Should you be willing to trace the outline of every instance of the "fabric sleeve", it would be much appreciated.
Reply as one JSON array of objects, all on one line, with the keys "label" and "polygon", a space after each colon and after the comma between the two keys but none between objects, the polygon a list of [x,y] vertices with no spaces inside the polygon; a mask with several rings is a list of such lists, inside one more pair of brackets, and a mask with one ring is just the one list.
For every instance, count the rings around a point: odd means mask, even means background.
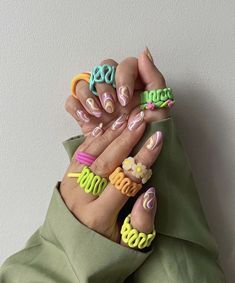
[{"label": "fabric sleeve", "polygon": [[[132,155],[136,153],[148,138],[155,132],[161,130],[164,135],[164,141],[163,148],[158,159],[152,167],[153,173],[152,177],[146,186],[153,186],[157,187],[158,208],[155,221],[155,226],[157,230],[158,234],[152,245],[153,251],[151,255],[140,268],[124,281],[130,283],[135,282],[148,283],[152,282],[169,283],[190,283],[188,282],[220,283],[225,282],[224,275],[218,263],[218,254],[216,242],[212,235],[204,215],[190,165],[187,155],[179,138],[172,117],[161,121],[152,123],[147,126],[144,136],[134,149]],[[64,144],[70,158],[71,158],[79,144],[83,141],[83,137],[79,136],[65,141]],[[134,204],[135,198],[129,200]],[[128,209],[127,205],[124,209]]]},{"label": "fabric sleeve", "polygon": [[70,212],[62,199],[59,190],[60,184],[59,182],[54,190],[44,224],[35,233],[29,240],[24,249],[7,259],[0,270],[0,283],[29,282],[52,282],[60,283],[64,282],[69,283],[73,282],[86,283],[94,282],[99,283],[108,282],[121,283],[143,263],[152,252],[152,250],[145,253],[133,250],[118,244],[108,239],[96,232],[88,228],[77,220]]}]

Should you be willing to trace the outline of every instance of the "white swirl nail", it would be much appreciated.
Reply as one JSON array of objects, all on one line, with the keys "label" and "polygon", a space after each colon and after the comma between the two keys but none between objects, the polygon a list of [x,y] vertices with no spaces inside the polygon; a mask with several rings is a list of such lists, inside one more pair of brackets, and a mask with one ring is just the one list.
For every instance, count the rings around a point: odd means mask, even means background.
[{"label": "white swirl nail", "polygon": [[93,98],[89,98],[86,100],[86,104],[94,116],[99,117],[101,117],[102,113],[98,107],[97,106]]},{"label": "white swirl nail", "polygon": [[129,100],[129,92],[127,87],[126,86],[123,86],[119,87],[118,95],[119,101],[122,106],[126,106]]},{"label": "white swirl nail", "polygon": [[92,136],[96,137],[97,136],[101,134],[102,133],[103,123],[100,123],[99,126],[98,126],[95,128],[94,129],[92,132]]},{"label": "white swirl nail", "polygon": [[139,127],[139,125],[143,122],[144,118],[144,112],[142,111],[138,114],[137,114],[128,126],[128,129],[131,131]]},{"label": "white swirl nail", "polygon": [[154,149],[161,143],[163,135],[162,136],[162,132],[158,131],[154,134],[154,135],[149,138],[148,142],[147,146],[146,144],[147,149],[152,150]]},{"label": "white swirl nail", "polygon": [[119,128],[124,124],[128,117],[128,115],[124,113],[124,114],[121,115],[113,124],[111,128],[113,130],[115,130]]},{"label": "white swirl nail", "polygon": [[91,120],[89,118],[83,110],[77,110],[76,113],[79,118],[83,121],[87,123]]},{"label": "white swirl nail", "polygon": [[145,193],[143,199],[143,207],[145,210],[149,210],[153,208],[154,207],[155,197],[155,188],[152,187],[148,189]]},{"label": "white swirl nail", "polygon": [[114,109],[113,99],[112,98],[111,94],[107,93],[104,93],[101,97],[103,105],[103,106],[108,113],[113,113]]}]

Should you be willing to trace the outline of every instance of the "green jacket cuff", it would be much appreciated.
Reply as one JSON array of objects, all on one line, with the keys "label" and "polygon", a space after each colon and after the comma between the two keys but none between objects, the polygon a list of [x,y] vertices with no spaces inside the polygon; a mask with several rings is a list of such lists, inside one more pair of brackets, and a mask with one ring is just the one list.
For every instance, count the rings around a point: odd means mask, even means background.
[{"label": "green jacket cuff", "polygon": [[145,253],[134,250],[123,246],[106,238],[100,234],[90,229],[77,220],[68,209],[61,197],[59,190],[59,182],[57,186],[54,190],[45,221],[41,231],[41,236],[61,249],[64,250],[73,269],[77,276],[81,281],[79,282],[108,282],[112,277],[112,282],[122,282],[141,265],[152,252],[152,250]]}]

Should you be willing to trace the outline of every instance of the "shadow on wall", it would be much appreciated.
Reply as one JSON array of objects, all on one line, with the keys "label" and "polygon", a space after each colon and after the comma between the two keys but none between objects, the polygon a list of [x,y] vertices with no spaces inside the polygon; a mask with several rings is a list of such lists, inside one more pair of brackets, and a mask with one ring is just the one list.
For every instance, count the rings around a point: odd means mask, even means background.
[{"label": "shadow on wall", "polygon": [[232,224],[229,220],[228,212],[233,207],[228,207],[233,188],[235,187],[233,177],[231,162],[231,155],[228,154],[229,142],[224,133],[225,129],[229,132],[227,113],[221,107],[218,100],[219,95],[213,95],[215,90],[210,90],[207,85],[202,85],[202,81],[199,77],[193,84],[191,80],[189,85],[176,82],[170,82],[174,86],[174,91],[177,103],[174,112],[175,121],[179,135],[182,140],[188,154],[203,207],[208,221],[212,231],[218,243],[221,263],[226,274],[232,277],[227,278],[228,282],[233,282],[235,275],[234,265],[235,259],[235,250],[234,243],[235,235]]}]

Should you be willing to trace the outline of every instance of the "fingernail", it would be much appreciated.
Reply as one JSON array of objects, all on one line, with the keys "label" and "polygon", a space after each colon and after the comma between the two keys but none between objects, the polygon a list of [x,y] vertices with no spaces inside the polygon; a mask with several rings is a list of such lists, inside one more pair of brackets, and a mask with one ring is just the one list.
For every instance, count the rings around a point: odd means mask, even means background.
[{"label": "fingernail", "polygon": [[148,211],[152,209],[153,209],[156,198],[155,195],[155,188],[153,187],[149,188],[145,193],[143,199],[143,208]]},{"label": "fingernail", "polygon": [[82,110],[77,110],[76,113],[79,118],[83,121],[87,123],[90,121],[90,120],[86,113]]},{"label": "fingernail", "polygon": [[102,133],[103,123],[100,123],[99,126],[98,126],[95,128],[94,129],[92,132],[92,136],[96,137],[97,136],[101,134]]},{"label": "fingernail", "polygon": [[114,102],[111,94],[107,93],[103,93],[101,97],[102,103],[103,106],[106,111],[106,112],[111,113],[115,112],[114,111]]},{"label": "fingernail", "polygon": [[154,150],[155,148],[161,144],[163,137],[163,135],[161,131],[156,131],[158,132],[154,132],[156,133],[150,137],[146,146],[146,148],[150,150]]},{"label": "fingernail", "polygon": [[86,100],[86,104],[89,109],[93,115],[99,118],[100,116],[101,118],[102,113],[99,108],[97,104],[95,102],[93,98],[89,98]]},{"label": "fingernail", "polygon": [[145,53],[148,57],[151,62],[154,63],[154,61],[149,49],[148,48],[146,45],[144,52],[145,52]]},{"label": "fingernail", "polygon": [[126,121],[128,117],[128,115],[124,113],[124,114],[121,115],[112,125],[111,129],[114,130],[115,130],[121,127]]},{"label": "fingernail", "polygon": [[126,106],[128,104],[130,96],[128,88],[125,86],[121,86],[120,88],[119,86],[118,93],[118,97],[119,101],[122,106]]},{"label": "fingernail", "polygon": [[140,112],[135,116],[134,117],[132,121],[128,124],[128,129],[131,131],[138,128],[140,126],[144,119],[144,112],[142,111]]}]

